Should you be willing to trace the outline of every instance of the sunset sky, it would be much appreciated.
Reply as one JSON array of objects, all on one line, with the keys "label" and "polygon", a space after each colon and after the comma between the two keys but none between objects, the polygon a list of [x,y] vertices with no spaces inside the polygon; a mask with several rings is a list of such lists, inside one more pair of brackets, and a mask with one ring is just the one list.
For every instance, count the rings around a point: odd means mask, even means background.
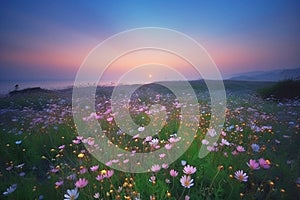
[{"label": "sunset sky", "polygon": [[[129,29],[143,27],[162,27],[177,30],[192,37],[206,49],[218,67],[223,76],[227,77],[233,74],[251,71],[295,68],[300,67],[300,1],[240,1],[207,1],[203,3],[199,1],[85,1],[20,1],[2,0],[0,10],[0,80],[73,80],[82,62],[89,52],[98,44],[112,35]],[[120,60],[117,64],[121,71],[124,64]],[[176,63],[176,58],[166,55],[166,59],[171,59]],[[182,62],[178,61],[177,66]],[[153,74],[148,74],[149,78]],[[189,72],[185,73],[189,76]]]}]

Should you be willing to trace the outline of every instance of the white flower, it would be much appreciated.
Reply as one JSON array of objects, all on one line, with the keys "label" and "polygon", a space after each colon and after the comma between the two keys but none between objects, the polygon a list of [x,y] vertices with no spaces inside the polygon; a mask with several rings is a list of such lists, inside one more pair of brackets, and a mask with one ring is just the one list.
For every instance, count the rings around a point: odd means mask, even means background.
[{"label": "white flower", "polygon": [[64,197],[64,200],[74,200],[78,198],[79,196],[78,189],[76,188],[71,190],[69,189],[67,190],[67,194],[64,195],[65,199]]},{"label": "white flower", "polygon": [[17,184],[15,184],[11,185],[9,188],[8,187],[4,193],[3,191],[3,195],[8,195],[14,192],[17,188]]}]

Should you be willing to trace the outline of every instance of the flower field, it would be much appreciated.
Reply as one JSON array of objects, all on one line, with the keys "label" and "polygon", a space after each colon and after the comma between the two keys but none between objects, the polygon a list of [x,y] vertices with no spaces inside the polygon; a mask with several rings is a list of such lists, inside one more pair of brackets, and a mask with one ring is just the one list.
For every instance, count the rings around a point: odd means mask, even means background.
[{"label": "flower field", "polygon": [[[270,101],[262,99],[255,91],[268,83],[225,82],[227,96],[226,119],[222,132],[218,133],[208,125],[211,118],[209,94],[202,83],[192,83],[199,102],[199,120],[199,124],[191,143],[187,143],[188,149],[173,163],[168,162],[169,151],[177,148],[179,143],[184,140],[184,134],[177,133],[180,123],[180,111],[185,105],[177,102],[174,95],[163,89],[144,88],[132,96],[129,110],[134,121],[139,127],[132,131],[133,137],[119,129],[114,119],[118,114],[112,111],[110,103],[111,87],[101,87],[96,90],[96,112],[82,118],[82,123],[88,124],[97,121],[109,139],[109,144],[117,146],[129,152],[129,157],[122,154],[112,157],[105,163],[100,162],[90,153],[101,149],[97,132],[88,137],[78,134],[72,113],[72,89],[57,91],[41,91],[34,93],[18,94],[0,99],[0,146],[1,150],[0,165],[0,199],[130,199],[134,200],[143,199],[157,200],[170,199],[300,199],[300,193],[300,116],[300,101],[296,99],[279,101]],[[142,164],[131,162],[132,158],[143,152],[151,153],[163,148],[167,153],[162,153],[157,156],[157,161],[144,173],[132,173],[115,170],[116,166],[134,166]],[[159,112],[165,112],[167,117],[162,129],[145,137],[139,137],[151,122],[150,117],[155,112],[149,108],[154,104],[161,104]],[[199,158],[200,147],[205,147],[210,153],[203,158]],[[219,136],[218,141],[213,143],[204,138],[207,134],[211,138]]]}]

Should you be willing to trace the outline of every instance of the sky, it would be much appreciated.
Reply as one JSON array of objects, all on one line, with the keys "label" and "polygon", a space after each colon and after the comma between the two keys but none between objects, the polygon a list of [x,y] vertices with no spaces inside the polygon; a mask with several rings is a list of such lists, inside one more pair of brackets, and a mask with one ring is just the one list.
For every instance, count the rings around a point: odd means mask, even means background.
[{"label": "sky", "polygon": [[[205,48],[224,77],[243,72],[280,69],[300,68],[300,22],[300,1],[263,1],[259,0],[249,1],[238,0],[234,1],[181,1],[177,0],[169,1],[148,1],[144,0],[120,1],[81,1],[75,0],[71,1],[30,1],[2,0],[0,8],[0,81],[9,80],[13,81],[24,80],[74,80],[79,67],[92,49],[110,36],[129,29],[144,27],[159,27],[171,29],[181,32],[191,37]],[[192,70],[184,65],[184,61],[168,55],[160,54],[171,64],[182,65],[182,70],[189,79],[194,79]],[[123,72],[126,65],[126,58],[116,61],[111,74],[107,73],[107,80],[113,77],[112,73]],[[149,72],[146,76],[151,79],[154,74]],[[156,66],[156,73],[160,70]],[[130,59],[135,59],[132,54]]]}]

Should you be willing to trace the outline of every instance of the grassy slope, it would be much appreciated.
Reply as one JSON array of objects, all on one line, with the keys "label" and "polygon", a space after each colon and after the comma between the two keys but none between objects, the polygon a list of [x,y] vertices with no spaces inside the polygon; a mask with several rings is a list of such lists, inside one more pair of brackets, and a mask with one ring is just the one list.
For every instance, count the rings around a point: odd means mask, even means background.
[{"label": "grassy slope", "polygon": [[[231,115],[227,116],[225,127],[236,125],[243,127],[244,131],[227,131],[226,139],[237,144],[243,145],[247,151],[244,155],[231,156],[232,148],[225,148],[221,151],[210,154],[202,160],[197,157],[200,142],[203,137],[201,128],[197,137],[189,149],[177,162],[173,163],[170,167],[181,171],[182,167],[180,163],[181,159],[187,160],[189,164],[197,167],[197,172],[195,176],[195,186],[184,192],[189,194],[192,199],[229,199],[239,199],[242,192],[248,200],[254,197],[258,199],[291,199],[300,194],[295,184],[295,179],[300,176],[299,128],[289,125],[290,120],[299,124],[299,107],[288,106],[279,108],[277,103],[264,101],[256,96],[255,90],[271,84],[269,83],[243,82],[237,81],[225,81],[229,109]],[[73,183],[68,181],[59,189],[54,189],[54,184],[61,177],[66,177],[72,171],[78,171],[81,166],[91,166],[97,162],[93,157],[87,156],[78,163],[77,155],[84,146],[70,146],[76,134],[70,113],[62,116],[62,112],[70,108],[70,97],[64,93],[57,92],[40,94],[28,94],[18,97],[8,97],[1,99],[0,104],[2,111],[0,118],[0,130],[2,155],[0,161],[1,172],[0,181],[0,192],[4,191],[11,184],[18,183],[18,189],[6,199],[36,199],[41,195],[48,197],[60,199],[67,189],[74,187]],[[167,171],[161,171],[157,176],[156,184],[151,184],[148,180],[151,175],[150,173],[133,175],[117,172],[112,181],[115,187],[122,185],[131,177],[134,181],[134,186],[122,191],[123,196],[134,191],[140,192],[143,198],[149,200],[149,196],[155,194],[157,199],[165,199],[168,190],[177,200],[184,190],[179,183],[178,177],[175,178],[174,186],[165,183]],[[99,183],[94,178],[92,174],[88,173],[81,177],[89,178],[90,182],[88,189],[81,192],[80,199],[90,199],[96,190],[101,192],[102,196],[106,196],[110,186],[109,182],[103,182],[99,189],[94,190],[93,183],[98,189]],[[272,166],[270,170],[249,171],[245,163],[251,158],[257,159],[262,156],[271,160]],[[253,133],[249,127],[249,121],[256,115],[255,111],[247,111],[248,108],[255,109],[260,117],[264,115],[270,117],[256,122],[257,126],[270,125],[274,128],[269,132]],[[242,184],[228,177],[238,169],[242,169],[252,174],[248,183]],[[250,151],[249,142],[256,142],[265,148],[258,154],[254,154]],[[191,82],[197,93],[203,93],[205,87],[204,83]],[[49,174],[49,165],[59,165],[63,169],[57,174]],[[42,118],[45,123],[32,124],[32,119]],[[67,146],[63,152],[58,151],[58,147],[63,144]],[[27,173],[23,178],[17,174],[23,171]],[[20,168],[14,167],[24,162],[24,167]],[[10,165],[14,166],[9,172],[5,169]],[[218,166],[223,166],[222,170],[218,173]],[[23,140],[20,145],[15,144],[19,140]],[[228,153],[228,157],[223,156],[224,152]],[[284,134],[290,138],[283,138]],[[290,160],[292,164],[285,164]],[[280,141],[279,145],[274,139]],[[284,115],[283,120],[279,115]],[[208,119],[208,115],[202,117]],[[108,168],[102,165],[102,169]],[[244,107],[238,111],[234,110]],[[0,198],[5,198],[2,194]]]}]

